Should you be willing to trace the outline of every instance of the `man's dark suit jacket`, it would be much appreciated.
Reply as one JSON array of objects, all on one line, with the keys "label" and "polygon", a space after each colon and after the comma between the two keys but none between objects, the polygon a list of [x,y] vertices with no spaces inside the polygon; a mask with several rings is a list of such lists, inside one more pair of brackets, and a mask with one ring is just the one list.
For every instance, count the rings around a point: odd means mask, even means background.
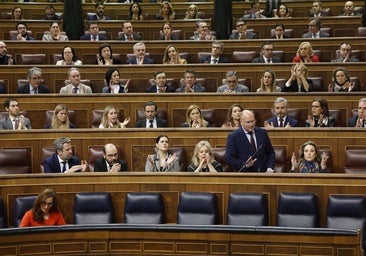
[{"label": "man's dark suit jacket", "polygon": [[[289,116],[286,116],[286,117],[285,121],[283,125],[284,127],[288,124],[290,124],[291,127],[297,127],[298,123],[299,122],[295,119]],[[277,116],[275,116],[267,120],[268,123],[273,123],[274,127],[279,127],[279,125],[278,121]]]},{"label": "man's dark suit jacket", "polygon": [[[168,127],[168,124],[166,120],[160,118],[156,118],[157,126],[158,128],[163,127]],[[142,118],[142,119],[137,120],[135,124],[135,127],[144,128],[146,128],[146,118]]]},{"label": "man's dark suit jacket", "polygon": [[256,156],[257,160],[254,165],[248,168],[245,167],[246,162],[254,153],[252,149],[251,145],[243,128],[239,127],[238,129],[229,134],[227,140],[225,158],[228,163],[235,171],[248,172],[266,172],[267,168],[271,168],[274,169],[275,163],[275,153],[270,140],[267,133],[264,129],[255,126],[255,134],[257,146],[257,150],[262,144],[262,146],[257,152]]},{"label": "man's dark suit jacket", "polygon": [[[259,56],[261,57],[258,57],[252,60],[252,63],[265,63],[263,56]],[[272,63],[280,63],[282,62],[281,59],[276,56],[274,56],[270,59],[272,59]]]},{"label": "man's dark suit jacket", "polygon": [[[257,39],[257,34],[253,32],[249,31],[247,31],[246,34],[246,39]],[[239,32],[235,32],[234,34],[230,35],[230,38],[228,39],[239,39],[240,35]]]},{"label": "man's dark suit jacket", "polygon": [[[157,86],[155,85],[153,85],[151,86],[147,88],[146,88],[145,92],[150,93],[157,93]],[[165,92],[175,92],[176,89],[174,87],[170,86],[166,86]]]},{"label": "man's dark suit jacket", "polygon": [[[108,168],[104,157],[100,157],[94,161],[94,172],[108,172]],[[123,160],[119,159],[118,158],[118,163],[121,164],[121,168],[119,172],[123,172],[128,171],[127,162]]]},{"label": "man's dark suit jacket", "polygon": [[358,115],[355,115],[348,120],[348,127],[356,127],[357,119],[358,119]]},{"label": "man's dark suit jacket", "polygon": [[[56,153],[54,153],[54,154],[45,159],[43,164],[44,168],[44,173],[61,173],[60,163],[59,162],[58,157]],[[68,161],[69,168],[70,168],[75,165],[80,165],[80,161],[77,156],[72,156]]]},{"label": "man's dark suit jacket", "polygon": [[[91,40],[91,34],[86,34],[82,36],[81,35],[80,40],[92,41]],[[108,40],[108,39],[105,35],[101,34],[98,35],[98,40],[100,41],[104,40]]]},{"label": "man's dark suit jacket", "polygon": [[[202,59],[201,59],[200,63],[211,63],[211,59],[212,55],[210,56],[208,56]],[[220,56],[218,62],[219,63],[227,63],[229,62],[228,59],[222,56]]]},{"label": "man's dark suit jacket", "polygon": [[[17,89],[16,93],[19,94],[30,94],[30,88],[29,84],[22,86],[17,88]],[[40,94],[47,93],[51,93],[50,89],[46,86],[42,84],[40,84],[38,88],[38,93]]]},{"label": "man's dark suit jacket", "polygon": [[[140,41],[142,40],[142,36],[136,33],[132,33],[132,38],[133,36],[134,41]],[[129,41],[127,40],[126,39],[126,38],[124,33],[122,33],[118,36],[117,36],[116,40]]]},{"label": "man's dark suit jacket", "polygon": [[[143,64],[154,64],[154,60],[151,59],[147,57],[144,57]],[[137,64],[137,58],[135,57],[131,58],[130,57],[127,61],[127,64]]]}]

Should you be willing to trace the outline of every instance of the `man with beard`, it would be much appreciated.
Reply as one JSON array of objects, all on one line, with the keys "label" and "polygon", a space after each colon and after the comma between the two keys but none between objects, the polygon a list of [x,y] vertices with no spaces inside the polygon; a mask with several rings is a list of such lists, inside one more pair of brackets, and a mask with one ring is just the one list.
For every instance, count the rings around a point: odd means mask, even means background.
[{"label": "man with beard", "polygon": [[103,156],[99,158],[94,161],[94,172],[123,172],[128,171],[127,164],[128,163],[124,160],[119,159],[117,146],[113,145],[115,144],[109,143],[104,146],[103,151]]}]

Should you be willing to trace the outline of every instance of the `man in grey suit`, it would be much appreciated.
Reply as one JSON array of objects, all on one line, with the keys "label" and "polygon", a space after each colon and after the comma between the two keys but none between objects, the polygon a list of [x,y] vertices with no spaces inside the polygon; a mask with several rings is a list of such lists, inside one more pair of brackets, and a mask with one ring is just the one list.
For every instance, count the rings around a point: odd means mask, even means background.
[{"label": "man in grey suit", "polygon": [[68,74],[68,78],[70,82],[71,83],[61,88],[59,93],[62,94],[91,94],[92,92],[90,86],[80,83],[80,71],[78,68],[74,67],[73,67],[69,69]]},{"label": "man in grey suit", "polygon": [[7,112],[8,112],[8,116],[0,120],[0,130],[13,130],[32,129],[31,125],[30,120],[22,115],[19,114],[19,105],[17,100],[13,98],[9,98],[4,101],[4,107]]},{"label": "man in grey suit", "polygon": [[228,71],[226,74],[226,84],[222,85],[223,86],[218,87],[217,92],[220,93],[238,93],[249,92],[249,88],[247,86],[240,84],[238,84],[238,79],[237,72],[235,71]]},{"label": "man in grey suit", "polygon": [[232,34],[231,34],[229,39],[235,40],[244,39],[257,39],[257,34],[251,31],[248,31],[247,28],[247,24],[246,19],[242,18],[239,18],[236,23],[236,25],[237,31]]},{"label": "man in grey suit", "polygon": [[206,92],[206,88],[198,84],[196,84],[196,80],[195,73],[193,70],[186,70],[184,74],[184,80],[183,78],[184,85],[176,90],[176,92],[187,93]]},{"label": "man in grey suit", "polygon": [[252,63],[278,63],[282,62],[280,58],[276,56],[273,56],[274,47],[272,43],[273,42],[263,42],[261,48],[261,52],[260,56],[252,60]]},{"label": "man in grey suit", "polygon": [[320,30],[321,28],[321,22],[319,18],[315,17],[316,18],[311,18],[308,24],[309,28],[309,32],[302,35],[302,38],[319,38],[330,37],[330,34]]},{"label": "man in grey suit", "polygon": [[23,94],[40,94],[49,93],[51,92],[49,88],[43,84],[42,83],[42,74],[41,69],[36,67],[33,67],[28,70],[27,74],[28,84],[21,86],[18,87],[16,93]]},{"label": "man in grey suit", "polygon": [[346,42],[342,42],[338,51],[337,49],[337,59],[331,61],[334,62],[359,62],[359,61],[356,56],[352,55],[352,47],[350,43]]}]

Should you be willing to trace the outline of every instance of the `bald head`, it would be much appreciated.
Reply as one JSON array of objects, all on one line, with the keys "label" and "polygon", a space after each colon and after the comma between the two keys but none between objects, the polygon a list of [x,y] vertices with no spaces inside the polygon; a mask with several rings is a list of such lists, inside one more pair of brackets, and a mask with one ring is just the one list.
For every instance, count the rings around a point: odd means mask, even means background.
[{"label": "bald head", "polygon": [[255,117],[253,111],[249,110],[243,110],[241,114],[241,118],[240,121],[243,128],[246,132],[253,132],[255,127],[256,122]]}]

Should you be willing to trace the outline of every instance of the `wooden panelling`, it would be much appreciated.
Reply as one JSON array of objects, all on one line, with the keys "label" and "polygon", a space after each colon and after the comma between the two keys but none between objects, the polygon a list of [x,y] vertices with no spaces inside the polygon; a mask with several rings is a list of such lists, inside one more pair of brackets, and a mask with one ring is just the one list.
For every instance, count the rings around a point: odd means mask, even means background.
[{"label": "wooden panelling", "polygon": [[113,225],[113,229],[107,225],[102,225],[97,228],[91,227],[49,227],[38,230],[29,230],[21,232],[0,232],[0,250],[3,255],[35,255],[44,254],[51,255],[55,254],[60,255],[180,255],[220,255],[224,256],[231,255],[272,255],[272,253],[284,255],[293,255],[306,256],[313,252],[323,256],[361,256],[360,241],[360,236],[357,231],[343,230],[334,231],[323,229],[310,229],[306,230],[296,229],[287,229],[277,230],[273,228],[262,229],[251,227],[235,227],[223,226],[219,228],[198,226],[185,228],[178,225],[155,225],[151,227],[143,227],[139,225]]}]

